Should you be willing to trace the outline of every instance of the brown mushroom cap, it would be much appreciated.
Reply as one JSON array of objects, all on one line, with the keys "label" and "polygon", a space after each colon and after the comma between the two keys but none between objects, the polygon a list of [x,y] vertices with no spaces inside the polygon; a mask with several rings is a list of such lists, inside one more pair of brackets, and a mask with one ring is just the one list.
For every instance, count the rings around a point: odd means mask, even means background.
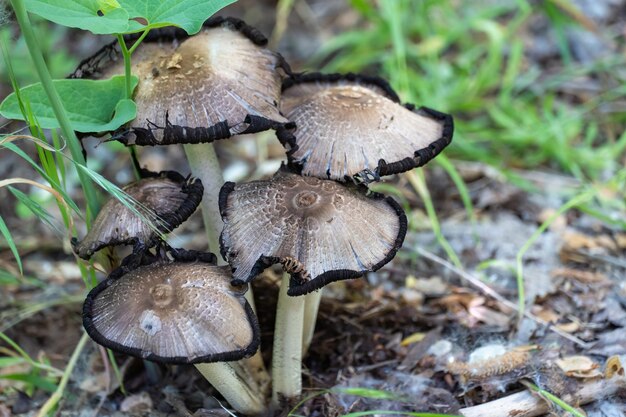
[{"label": "brown mushroom cap", "polygon": [[[172,39],[177,33],[163,30],[162,36],[157,36],[159,31],[142,43],[133,54],[132,73],[140,78],[134,97],[138,110],[137,116],[119,140],[126,144],[149,145],[208,142],[244,133],[252,133],[279,127],[289,122],[279,112],[277,107],[280,99],[282,81],[291,70],[280,55],[265,48],[267,41],[259,32],[237,19],[229,18],[214,18],[205,23],[204,30],[195,36]],[[83,62],[74,75],[104,78],[124,73],[123,61],[118,50],[112,45],[95,56]],[[111,64],[117,58],[117,63]]]},{"label": "brown mushroom cap", "polygon": [[222,255],[233,268],[233,283],[247,283],[270,264],[280,263],[292,276],[288,295],[300,295],[316,290],[333,281],[358,277],[369,271],[375,271],[392,259],[404,240],[407,224],[406,216],[401,208],[393,199],[379,195],[365,196],[365,187],[346,186],[330,180],[324,180],[280,171],[270,180],[238,184],[226,183],[220,193],[220,210],[225,224],[221,238]]},{"label": "brown mushroom cap", "polygon": [[438,154],[452,141],[453,123],[451,116],[424,107],[416,109],[411,105],[401,105],[397,96],[386,81],[379,78],[350,74],[345,75],[333,74],[326,75],[314,73],[292,77],[284,83],[281,104],[281,112],[298,127],[295,131],[283,129],[278,132],[281,141],[290,143],[293,148],[288,154],[290,162],[302,167],[302,174],[343,181],[355,176],[365,182],[372,176],[376,179],[381,176],[402,172],[423,165]]},{"label": "brown mushroom cap", "polygon": [[88,259],[97,251],[107,246],[130,244],[138,244],[148,247],[153,245],[159,241],[159,233],[169,233],[187,219],[197,208],[202,198],[203,186],[199,179],[186,179],[181,175],[172,171],[166,171],[140,180],[127,185],[123,189],[128,195],[138,203],[136,208],[140,213],[158,227],[156,231],[140,217],[114,197],[110,198],[101,209],[88,233],[81,242],[73,241],[74,252],[84,259]]},{"label": "brown mushroom cap", "polygon": [[119,268],[89,293],[83,308],[83,324],[89,335],[97,342],[105,347],[131,355],[154,361],[170,363],[193,363],[237,360],[253,354],[258,348],[260,337],[257,320],[250,306],[244,298],[245,286],[232,286],[230,268],[215,266],[196,257],[188,257],[186,261],[172,261],[162,260],[130,270],[124,267]]}]

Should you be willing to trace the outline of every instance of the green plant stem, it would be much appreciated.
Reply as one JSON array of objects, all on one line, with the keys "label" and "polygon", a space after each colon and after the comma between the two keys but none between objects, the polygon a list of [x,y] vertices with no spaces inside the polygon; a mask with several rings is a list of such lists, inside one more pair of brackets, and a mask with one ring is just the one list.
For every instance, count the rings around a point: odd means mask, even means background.
[{"label": "green plant stem", "polygon": [[126,45],[124,38],[122,34],[117,34],[117,39],[120,46],[124,61],[125,78],[125,82],[126,98],[132,98],[131,75],[131,54]]},{"label": "green plant stem", "polygon": [[[36,71],[49,100],[71,152],[72,158],[75,164],[86,166],[85,160],[83,156],[81,145],[72,127],[69,119],[58,94],[53,85],[52,79],[48,70],[28,16],[23,0],[11,0],[16,19],[19,25],[23,35]],[[87,218],[88,226],[92,215],[95,216],[99,209],[99,205],[98,198],[92,183],[87,176],[79,171],[78,174],[88,205],[88,213]]]},{"label": "green plant stem", "polygon": [[47,417],[62,398],[66,387],[74,368],[83,349],[89,338],[87,334],[83,333],[72,354],[57,388],[53,394],[40,409],[36,417]]},{"label": "green plant stem", "polygon": [[[150,29],[146,29],[134,43],[130,49],[126,45],[123,35],[121,34],[116,35],[121,49],[124,61],[125,79],[125,83],[126,99],[132,99],[131,70],[132,65],[131,58],[132,54],[141,43],[150,31]],[[129,147],[129,151],[134,162],[137,161],[135,146],[134,145]],[[139,165],[133,164],[133,169],[136,179],[140,179]]]},{"label": "green plant stem", "polygon": [[122,34],[117,34],[116,36],[121,49],[124,61],[125,78],[126,92],[126,99],[132,99],[131,72],[131,55],[141,43],[147,35],[151,29],[146,29],[134,43],[131,48],[128,48]]},{"label": "green plant stem", "polygon": [[323,291],[323,288],[304,296],[303,332],[302,333],[302,358],[308,352],[314,333],[318,313]]},{"label": "green plant stem", "polygon": [[304,309],[304,301],[302,297],[291,297],[287,295],[290,278],[289,273],[284,273],[282,279],[279,292],[274,335],[274,340],[272,360],[272,393],[271,410],[278,410],[284,400],[294,399],[301,395],[302,387],[301,369]]}]

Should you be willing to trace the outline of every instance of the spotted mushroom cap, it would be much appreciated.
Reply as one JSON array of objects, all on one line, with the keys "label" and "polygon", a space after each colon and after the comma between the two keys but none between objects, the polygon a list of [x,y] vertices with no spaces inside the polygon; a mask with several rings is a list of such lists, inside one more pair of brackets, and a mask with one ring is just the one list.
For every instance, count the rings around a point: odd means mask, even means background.
[{"label": "spotted mushroom cap", "polygon": [[83,324],[90,337],[100,344],[113,350],[149,360],[168,363],[195,363],[238,360],[253,354],[259,346],[260,336],[257,320],[251,307],[243,297],[248,287],[231,285],[230,267],[217,266],[204,254],[200,255],[192,254],[184,259],[172,260],[161,259],[138,267],[120,267],[89,293],[83,307]]},{"label": "spotted mushroom cap", "polygon": [[[202,198],[203,188],[200,179],[187,179],[173,171],[165,171],[158,174],[150,173],[149,176],[126,186],[122,189],[137,203],[135,207],[144,218],[140,217],[116,198],[111,197],[101,209],[88,233],[82,241],[72,240],[74,252],[83,259],[88,259],[97,251],[104,247],[129,244],[151,247],[158,242],[160,233],[169,233],[187,219],[197,208]],[[156,226],[156,230],[151,227],[145,220],[149,220]]]},{"label": "spotted mushroom cap", "polygon": [[225,224],[221,237],[222,255],[233,268],[233,283],[247,283],[269,265],[279,263],[292,276],[288,295],[302,295],[320,288],[332,281],[361,277],[365,272],[378,270],[393,258],[403,242],[407,226],[407,219],[402,209],[393,199],[376,194],[366,195],[364,186],[343,185],[334,181],[302,176],[281,170],[270,180],[236,184],[227,182],[221,190],[219,202],[221,214]]},{"label": "spotted mushroom cap", "polygon": [[[133,55],[132,72],[140,78],[134,97],[138,110],[137,118],[116,138],[126,144],[151,145],[210,142],[237,134],[252,133],[279,127],[289,122],[278,111],[282,80],[290,73],[289,67],[280,55],[266,48],[267,40],[260,32],[237,19],[217,17],[208,20],[201,32],[191,37],[172,30],[155,31],[153,35],[142,42]],[[123,60],[117,46],[113,44],[84,61],[74,73],[73,77],[107,78],[124,72]]]},{"label": "spotted mushroom cap", "polygon": [[281,141],[291,144],[292,149],[288,152],[289,162],[301,166],[303,175],[342,181],[355,177],[366,183],[383,176],[406,171],[426,163],[437,155],[451,142],[453,133],[453,120],[449,115],[424,107],[416,109],[413,105],[401,105],[398,97],[386,81],[379,78],[352,74],[347,75],[310,73],[302,75],[295,75],[283,83],[283,95],[281,101],[281,111],[288,119],[295,123],[296,129],[280,129],[278,134]]}]

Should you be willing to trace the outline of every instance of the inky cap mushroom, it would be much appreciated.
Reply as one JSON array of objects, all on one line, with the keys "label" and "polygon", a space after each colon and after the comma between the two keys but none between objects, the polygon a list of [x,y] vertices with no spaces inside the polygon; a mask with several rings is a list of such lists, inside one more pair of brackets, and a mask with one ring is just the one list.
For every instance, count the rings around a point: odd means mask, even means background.
[{"label": "inky cap mushroom", "polygon": [[226,183],[220,193],[220,211],[225,224],[221,237],[222,255],[233,268],[233,283],[247,283],[269,265],[279,263],[292,275],[288,295],[302,295],[320,288],[332,281],[361,277],[365,272],[377,270],[392,259],[404,240],[407,226],[407,219],[402,209],[393,199],[375,194],[366,197],[364,186],[345,186],[334,181],[301,176],[281,170],[270,181],[256,181],[242,184]]},{"label": "inky cap mushroom", "polygon": [[[138,109],[137,117],[122,133],[113,136],[125,144],[156,145],[209,142],[238,134],[252,133],[279,127],[288,122],[278,111],[282,81],[291,70],[280,55],[265,48],[267,40],[261,33],[237,19],[217,17],[208,20],[200,33],[191,37],[171,30],[156,30],[133,52],[132,73],[140,78],[134,98]],[[73,77],[107,78],[125,72],[118,46],[111,44],[83,62],[75,72]]]},{"label": "inky cap mushroom", "polygon": [[[157,174],[142,170],[143,174],[149,176],[126,186],[122,189],[139,204],[135,208],[146,218],[143,219],[116,198],[109,199],[99,212],[90,230],[83,240],[79,242],[75,238],[72,242],[75,253],[83,259],[88,259],[97,251],[104,247],[128,244],[139,245],[143,247],[151,247],[159,241],[159,233],[169,233],[187,219],[197,208],[202,198],[203,190],[202,183],[197,179],[187,179],[173,171],[167,171]],[[157,230],[153,229],[145,220],[149,220],[155,225]]]},{"label": "inky cap mushroom", "polygon": [[386,81],[379,78],[350,74],[345,75],[312,73],[294,76],[284,82],[281,103],[281,112],[297,126],[297,130],[281,129],[278,133],[279,139],[290,144],[289,161],[302,167],[302,174],[343,181],[352,177],[367,183],[382,176],[406,171],[426,163],[437,155],[451,142],[453,133],[453,120],[449,115],[424,107],[416,109],[413,105],[401,105],[397,96]]},{"label": "inky cap mushroom", "polygon": [[169,363],[195,363],[237,360],[252,355],[258,348],[260,337],[257,320],[252,309],[243,296],[248,287],[231,285],[230,268],[214,266],[215,255],[176,250],[174,260],[154,259],[141,266],[123,266],[113,271],[108,278],[92,290],[88,295],[83,308],[83,324],[89,335],[98,343],[108,348],[131,355],[154,361]]}]

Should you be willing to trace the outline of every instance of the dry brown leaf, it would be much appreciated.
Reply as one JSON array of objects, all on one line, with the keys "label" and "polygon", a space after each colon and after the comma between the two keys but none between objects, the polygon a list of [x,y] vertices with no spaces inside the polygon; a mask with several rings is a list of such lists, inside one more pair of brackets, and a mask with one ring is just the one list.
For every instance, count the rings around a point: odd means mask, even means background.
[{"label": "dry brown leaf", "polygon": [[549,323],[556,323],[561,317],[553,310],[549,308],[536,305],[532,308],[533,314],[543,320]]},{"label": "dry brown leaf", "polygon": [[603,375],[599,369],[599,365],[588,357],[580,355],[575,355],[562,358],[555,361],[556,365],[569,377],[584,378],[595,378]]},{"label": "dry brown leaf", "polygon": [[567,279],[573,279],[578,281],[582,283],[594,283],[610,284],[612,283],[610,279],[606,277],[606,275],[599,272],[586,271],[577,269],[569,268],[559,268],[552,271],[551,275],[554,277],[559,277]]},{"label": "dry brown leaf", "polygon": [[443,297],[437,301],[441,305],[453,312],[459,311],[464,309],[471,304],[473,299],[476,298],[476,295],[468,293],[456,293]]},{"label": "dry brown leaf", "polygon": [[607,359],[605,367],[605,379],[611,379],[614,375],[623,376],[624,374],[624,368],[620,356],[614,355]]},{"label": "dry brown leaf", "polygon": [[624,250],[626,249],[626,233],[619,233],[615,235],[615,239],[616,243],[619,248],[619,249]]},{"label": "dry brown leaf", "polygon": [[509,322],[509,317],[506,315],[493,310],[487,307],[479,305],[480,306],[469,306],[468,312],[471,316],[484,323],[490,325],[500,327],[504,327],[508,326]]},{"label": "dry brown leaf", "polygon": [[410,276],[406,278],[405,284],[407,288],[414,289],[422,293],[427,296],[439,296],[445,294],[449,292],[449,286],[443,281],[441,277],[435,276],[428,278],[415,278],[414,276]]},{"label": "dry brown leaf", "polygon": [[581,328],[580,327],[579,323],[573,322],[568,322],[570,323],[565,323],[556,325],[555,327],[566,333],[573,333],[579,330]]}]

